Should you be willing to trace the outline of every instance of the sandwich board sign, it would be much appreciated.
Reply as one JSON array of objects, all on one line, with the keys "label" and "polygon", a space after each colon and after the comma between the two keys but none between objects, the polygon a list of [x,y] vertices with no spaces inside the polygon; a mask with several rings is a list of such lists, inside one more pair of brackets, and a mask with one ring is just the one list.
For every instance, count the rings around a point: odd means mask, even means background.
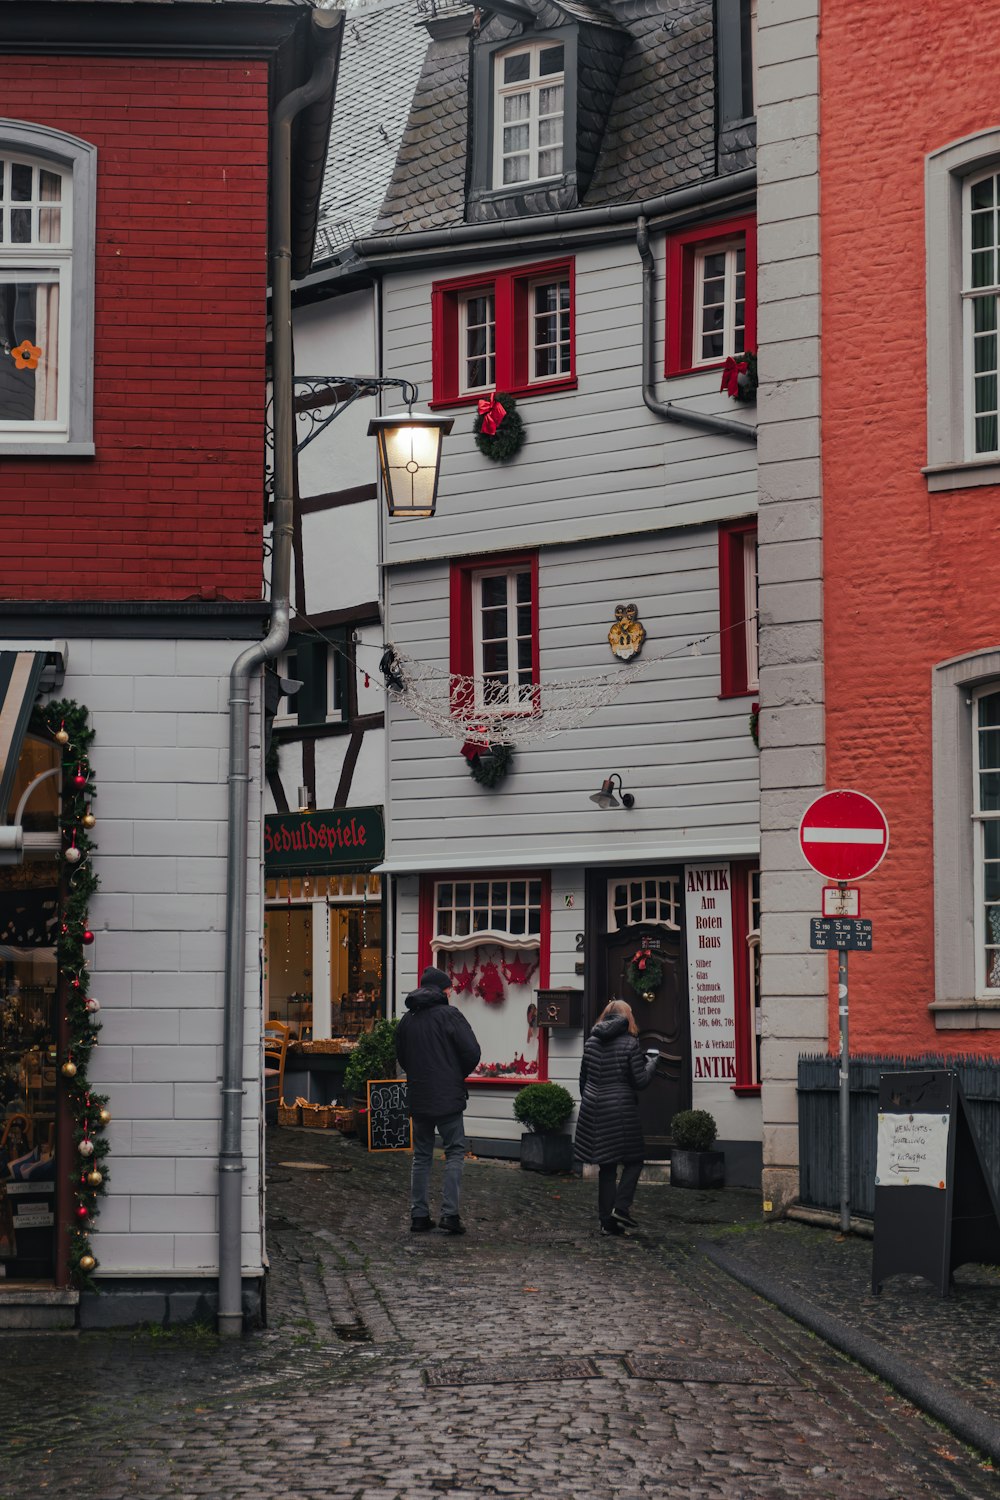
[{"label": "sandwich board sign", "polygon": [[872,1291],[879,1294],[886,1276],[897,1274],[919,1275],[933,1282],[941,1296],[947,1295],[955,1267],[968,1262],[1000,1263],[1000,1211],[956,1072],[941,1070],[881,1074],[879,1086]]},{"label": "sandwich board sign", "polygon": [[399,1079],[369,1080],[367,1086],[367,1098],[368,1150],[373,1151],[408,1151],[412,1149],[412,1125],[408,1107],[406,1081]]}]

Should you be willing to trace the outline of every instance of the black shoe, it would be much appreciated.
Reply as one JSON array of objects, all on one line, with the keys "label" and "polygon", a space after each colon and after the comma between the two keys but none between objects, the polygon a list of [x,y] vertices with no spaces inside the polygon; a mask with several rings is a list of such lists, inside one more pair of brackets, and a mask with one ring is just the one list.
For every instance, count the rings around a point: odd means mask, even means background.
[{"label": "black shoe", "polygon": [[462,1235],[466,1233],[466,1228],[458,1215],[450,1215],[441,1217],[439,1225],[440,1229],[451,1235]]},{"label": "black shoe", "polygon": [[434,1227],[433,1222],[429,1216],[418,1216],[411,1219],[410,1231],[414,1233],[428,1232]]},{"label": "black shoe", "polygon": [[601,1233],[603,1236],[616,1237],[621,1237],[626,1235],[626,1230],[624,1225],[620,1223],[614,1218],[601,1224]]},{"label": "black shoe", "polygon": [[613,1220],[622,1225],[636,1230],[639,1226],[629,1211],[615,1209],[611,1212]]}]

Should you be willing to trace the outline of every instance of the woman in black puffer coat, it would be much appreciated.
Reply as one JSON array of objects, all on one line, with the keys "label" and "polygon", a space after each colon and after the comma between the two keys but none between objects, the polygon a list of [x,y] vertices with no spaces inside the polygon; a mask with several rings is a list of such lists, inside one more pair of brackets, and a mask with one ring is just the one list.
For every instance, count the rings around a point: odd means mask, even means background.
[{"label": "woman in black puffer coat", "polygon": [[[621,1235],[636,1224],[631,1214],[632,1202],[643,1165],[644,1143],[638,1111],[638,1091],[645,1089],[653,1077],[658,1056],[646,1056],[637,1040],[638,1028],[629,1004],[614,999],[603,1011],[584,1046],[580,1078],[581,1101],[575,1137],[575,1153],[583,1162],[599,1164],[599,1216],[603,1235]],[[623,1164],[620,1181],[617,1174],[618,1164]]]}]

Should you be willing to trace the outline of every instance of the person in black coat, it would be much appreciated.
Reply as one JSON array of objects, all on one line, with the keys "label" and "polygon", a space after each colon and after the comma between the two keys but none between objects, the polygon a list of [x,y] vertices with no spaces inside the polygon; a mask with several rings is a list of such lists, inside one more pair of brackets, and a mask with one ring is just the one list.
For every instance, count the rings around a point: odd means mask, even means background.
[{"label": "person in black coat", "polygon": [[[659,1055],[645,1055],[637,1039],[639,1031],[629,1004],[615,999],[606,1006],[585,1043],[580,1076],[581,1099],[575,1137],[575,1153],[583,1162],[599,1164],[599,1214],[602,1234],[621,1235],[636,1224],[630,1211],[643,1164],[645,1149],[636,1096],[651,1083]],[[620,1180],[616,1168],[623,1163]]]},{"label": "person in black coat", "polygon": [[420,986],[405,998],[406,1012],[396,1031],[396,1056],[407,1077],[408,1104],[413,1126],[413,1156],[411,1172],[411,1231],[422,1232],[433,1228],[428,1202],[435,1133],[440,1133],[445,1153],[445,1161],[440,1228],[451,1234],[465,1233],[459,1211],[462,1171],[468,1145],[464,1132],[464,1110],[469,1096],[464,1081],[479,1063],[482,1051],[466,1018],[449,1004],[451,981],[445,972],[431,965],[422,973]]}]

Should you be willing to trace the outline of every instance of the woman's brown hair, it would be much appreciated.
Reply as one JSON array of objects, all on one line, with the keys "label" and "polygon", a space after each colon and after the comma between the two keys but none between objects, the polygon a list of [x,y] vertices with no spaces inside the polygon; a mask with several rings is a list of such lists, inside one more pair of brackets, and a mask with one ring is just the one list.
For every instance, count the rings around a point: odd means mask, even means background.
[{"label": "woman's brown hair", "polygon": [[639,1029],[632,1010],[630,1006],[622,1000],[615,999],[608,1003],[598,1018],[598,1023],[617,1015],[622,1015],[627,1019],[629,1033],[634,1037],[639,1035]]}]

